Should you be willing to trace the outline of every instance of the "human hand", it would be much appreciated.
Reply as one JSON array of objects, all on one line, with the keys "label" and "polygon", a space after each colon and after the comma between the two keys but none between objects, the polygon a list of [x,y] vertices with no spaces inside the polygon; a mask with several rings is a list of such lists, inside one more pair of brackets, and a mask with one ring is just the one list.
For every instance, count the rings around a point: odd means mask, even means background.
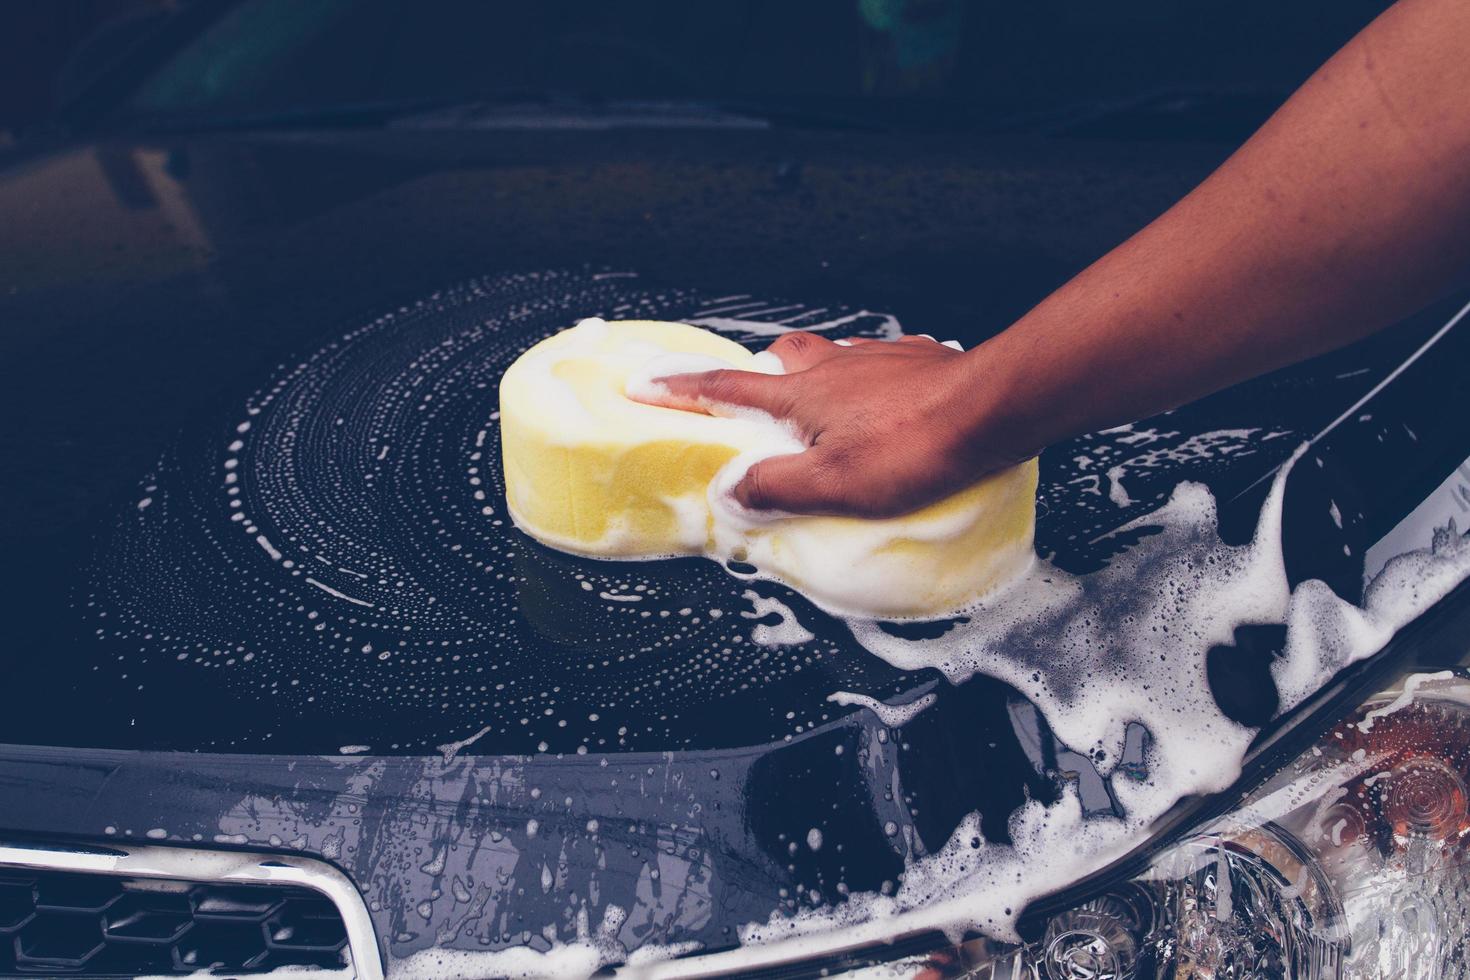
[{"label": "human hand", "polygon": [[731,369],[663,377],[639,397],[646,403],[715,415],[729,414],[731,406],[749,406],[791,423],[808,448],[805,452],[768,458],[754,465],[732,492],[738,503],[753,510],[885,518],[907,513],[951,494],[987,474],[1027,458],[1033,451],[1014,451],[986,434],[992,429],[975,381],[975,352],[966,355],[926,337],[906,336],[892,342],[856,338],[837,342],[806,332],[784,334],[768,348],[779,358],[787,374],[769,375]]}]

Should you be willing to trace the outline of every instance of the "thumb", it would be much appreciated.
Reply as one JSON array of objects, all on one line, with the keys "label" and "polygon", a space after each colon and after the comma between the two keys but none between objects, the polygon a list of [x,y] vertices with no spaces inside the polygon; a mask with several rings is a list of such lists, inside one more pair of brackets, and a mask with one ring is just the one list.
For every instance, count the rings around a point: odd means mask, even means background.
[{"label": "thumb", "polygon": [[753,465],[732,491],[735,500],[745,508],[752,510],[779,511],[796,514],[837,514],[844,510],[844,495],[841,483],[829,479],[820,457],[820,450],[812,449],[804,452],[770,457]]},{"label": "thumb", "polygon": [[732,415],[731,408],[740,406],[754,408],[776,417],[784,417],[789,406],[784,377],[740,370],[717,370],[709,372],[677,374],[653,379],[637,385],[630,385],[627,394],[634,400],[645,404],[715,415]]}]

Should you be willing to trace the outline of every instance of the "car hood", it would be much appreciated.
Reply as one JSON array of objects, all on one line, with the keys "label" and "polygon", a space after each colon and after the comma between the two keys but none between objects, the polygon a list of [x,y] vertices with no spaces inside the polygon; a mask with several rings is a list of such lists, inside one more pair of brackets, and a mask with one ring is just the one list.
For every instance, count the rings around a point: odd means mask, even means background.
[{"label": "car hood", "polygon": [[[0,739],[134,748],[329,751],[346,744],[385,744],[358,726],[284,729],[287,717],[261,718],[230,685],[196,675],[184,700],[158,657],[120,673],[98,666],[121,653],[98,648],[99,584],[134,581],[141,569],[107,561],[159,542],[116,538],[128,518],[173,516],[185,537],[214,519],[184,512],[181,497],[224,475],[225,452],[276,387],[340,338],[396,313],[411,321],[382,343],[408,358],[426,330],[452,338],[472,316],[503,323],[495,350],[477,349],[479,394],[467,410],[488,419],[495,408],[496,360],[587,313],[741,318],[836,323],[839,331],[946,330],[969,344],[996,330],[1207,166],[1211,154],[1196,148],[1155,154],[1145,171],[1134,148],[1091,148],[1083,165],[1068,146],[785,131],[458,132],[423,130],[113,138],[47,147],[12,163],[0,181],[0,295],[4,492],[0,534],[12,553],[29,556],[5,593],[15,641],[41,676]],[[562,618],[554,598],[525,583],[512,601],[571,650],[598,626]],[[431,751],[478,728],[442,708],[401,734],[396,751]],[[251,574],[202,538],[181,546],[185,580],[209,566]],[[373,376],[334,375],[348,412],[366,409],[356,385],[386,385],[387,364]],[[735,711],[721,748],[758,741]],[[364,499],[370,510],[414,520],[401,501]],[[149,487],[181,477],[172,509]],[[363,702],[347,712],[381,725],[383,707]],[[516,578],[540,576],[555,557],[538,555]],[[346,593],[336,568],[316,579]],[[736,335],[756,347],[771,339],[759,330]],[[1103,183],[1117,184],[1106,208],[1096,203]],[[690,561],[670,581],[702,577]],[[410,314],[427,301],[446,309]]]},{"label": "car hood", "polygon": [[[770,341],[772,323],[846,333],[939,332],[971,345],[993,333],[1207,172],[1219,150],[921,136],[781,131],[534,133],[425,131],[116,137],[35,149],[0,176],[0,388],[9,691],[1,718],[6,826],[88,837],[117,835],[303,851],[340,863],[361,887],[395,956],[436,945],[483,949],[538,936],[582,900],[630,911],[620,942],[730,944],[739,925],[836,891],[890,888],[907,861],[940,848],[968,812],[999,828],[1022,801],[1055,793],[1053,775],[1088,763],[1055,740],[1026,697],[985,675],[953,687],[935,669],[899,670],[857,647],[847,629],[785,590],[752,586],[694,559],[630,570],[677,626],[623,625],[616,604],[591,602],[581,563],[526,542],[505,522],[493,428],[497,374],[519,349],[586,314],[706,321],[754,347]],[[1054,448],[1042,457],[1037,551],[1068,571],[1094,570],[1132,539],[1111,532],[1158,507],[1186,478],[1213,489],[1227,541],[1249,538],[1265,473],[1386,375],[1436,322],[1434,312],[1391,336],[1137,425]],[[1434,401],[1421,394],[1358,426],[1333,464],[1336,498],[1360,501],[1335,527],[1316,505],[1288,525],[1288,566],[1356,592],[1364,548],[1399,520],[1426,475],[1468,448]],[[813,635],[806,644],[719,651],[768,616],[750,595],[774,600]],[[903,723],[829,696],[840,691],[925,709]],[[350,543],[359,563],[336,561],[322,542]],[[1099,782],[1085,803],[1105,812],[1116,804]],[[402,588],[401,608],[374,596]]]}]

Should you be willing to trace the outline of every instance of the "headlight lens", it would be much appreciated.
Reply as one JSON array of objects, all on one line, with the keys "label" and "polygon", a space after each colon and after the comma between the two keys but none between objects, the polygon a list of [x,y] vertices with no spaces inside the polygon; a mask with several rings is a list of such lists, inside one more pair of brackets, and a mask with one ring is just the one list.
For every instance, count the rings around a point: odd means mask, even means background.
[{"label": "headlight lens", "polygon": [[[862,969],[859,973],[889,977],[1055,980],[1183,980],[1367,980],[1371,978],[1438,979],[1470,974],[1470,679],[1448,671],[1413,675],[1360,706],[1244,798],[1241,805],[1157,854],[1143,873],[1047,920],[1039,938],[1020,947],[983,939]],[[823,971],[833,976],[863,963],[855,957]]]},{"label": "headlight lens", "polygon": [[[1334,954],[1283,975],[1313,977],[1452,977],[1464,973],[1470,879],[1465,840],[1470,827],[1465,780],[1470,771],[1470,683],[1448,672],[1408,677],[1400,688],[1370,701],[1254,792],[1244,807],[1219,824],[1221,839],[1256,853],[1279,870],[1284,862],[1254,842],[1266,835],[1287,842],[1303,856],[1299,882],[1285,872],[1290,895],[1315,918],[1309,935]],[[1217,969],[1203,976],[1231,976]]]}]

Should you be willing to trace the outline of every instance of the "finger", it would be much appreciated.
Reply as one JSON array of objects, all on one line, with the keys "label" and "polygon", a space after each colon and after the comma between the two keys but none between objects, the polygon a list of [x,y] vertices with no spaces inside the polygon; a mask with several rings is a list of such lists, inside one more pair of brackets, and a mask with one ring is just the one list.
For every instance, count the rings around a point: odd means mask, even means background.
[{"label": "finger", "polygon": [[800,453],[770,457],[753,465],[732,492],[737,502],[748,509],[785,512],[796,514],[835,514],[848,512],[851,508],[843,482],[832,479],[830,468],[825,466],[821,450],[815,449]]},{"label": "finger", "polygon": [[707,372],[678,374],[659,378],[628,392],[632,399],[646,404],[714,415],[731,415],[731,408],[742,407],[754,408],[777,417],[786,415],[787,399],[783,376],[736,370],[717,370]]},{"label": "finger", "polygon": [[826,338],[808,332],[792,332],[781,336],[769,346],[768,350],[777,356],[788,374],[808,369],[838,353],[838,345]]}]

